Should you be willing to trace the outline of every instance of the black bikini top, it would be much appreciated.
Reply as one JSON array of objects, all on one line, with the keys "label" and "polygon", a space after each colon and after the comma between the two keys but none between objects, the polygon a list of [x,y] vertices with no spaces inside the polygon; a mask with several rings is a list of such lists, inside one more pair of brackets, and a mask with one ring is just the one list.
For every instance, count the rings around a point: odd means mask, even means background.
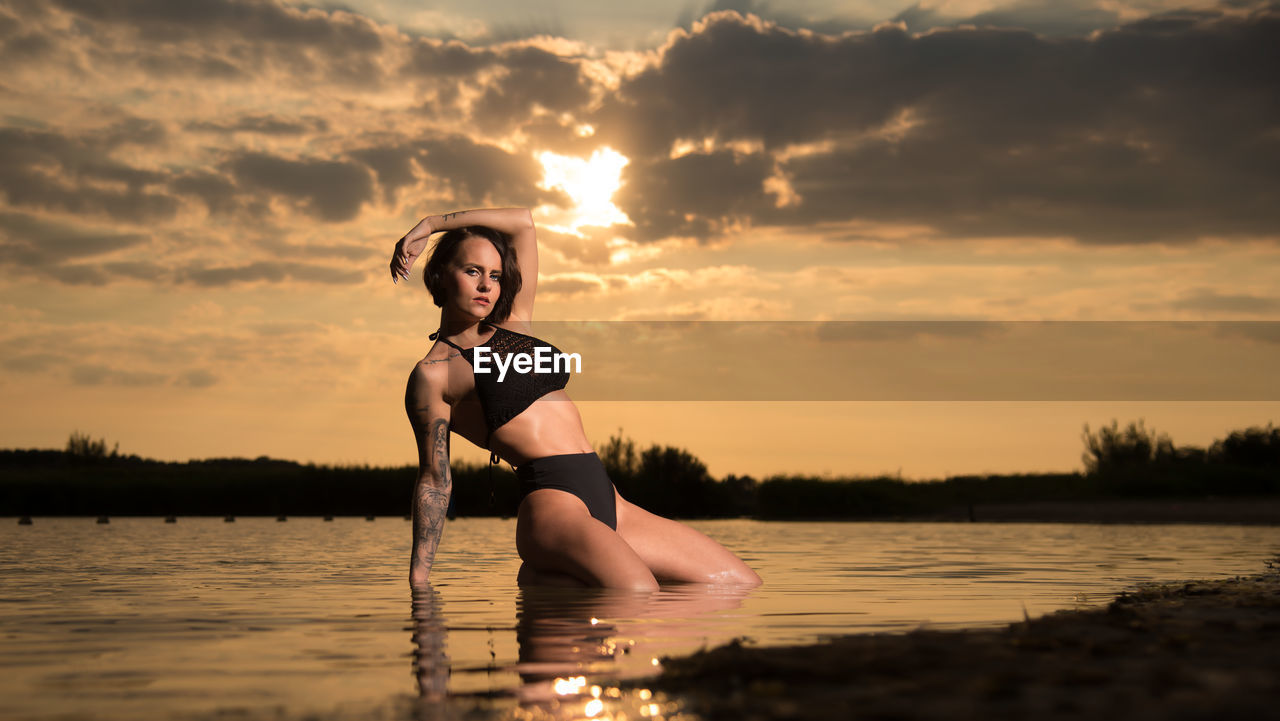
[{"label": "black bikini top", "polygon": [[[433,340],[437,338],[459,351],[473,368],[475,384],[488,432],[485,443],[487,449],[493,432],[517,416],[544,395],[566,387],[570,375],[564,363],[556,363],[556,357],[562,352],[554,346],[541,340],[494,325],[494,332],[486,343],[465,349],[440,336],[439,329],[428,337]],[[475,352],[476,348],[486,348],[487,356],[483,362],[487,372],[475,371]],[[522,364],[526,372],[517,371],[518,361],[524,361],[518,354],[527,354],[530,360]],[[539,354],[538,348],[548,349]]]}]

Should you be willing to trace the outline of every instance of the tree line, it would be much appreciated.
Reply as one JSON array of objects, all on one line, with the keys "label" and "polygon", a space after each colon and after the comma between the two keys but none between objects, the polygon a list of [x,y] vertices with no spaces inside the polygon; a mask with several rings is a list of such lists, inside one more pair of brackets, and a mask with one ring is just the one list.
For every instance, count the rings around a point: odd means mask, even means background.
[{"label": "tree line", "polygon": [[[1174,445],[1167,435],[1154,432],[1141,419],[1122,428],[1114,421],[1094,431],[1084,426],[1084,472],[952,476],[943,480],[909,481],[893,476],[831,478],[778,474],[759,480],[749,476],[712,477],[702,461],[685,449],[655,444],[641,449],[620,431],[595,450],[621,494],[633,503],[664,516],[686,518],[751,517],[766,519],[838,519],[930,516],[977,504],[1135,498],[1201,498],[1211,496],[1265,496],[1280,493],[1280,430],[1270,425],[1235,431],[1205,448]],[[315,465],[262,457],[166,462],[120,454],[118,448],[76,431],[63,450],[0,450],[0,516],[98,515],[327,515],[398,516],[408,513],[417,466],[384,467]],[[513,516],[520,501],[519,484],[510,467],[454,462],[451,516]]]}]

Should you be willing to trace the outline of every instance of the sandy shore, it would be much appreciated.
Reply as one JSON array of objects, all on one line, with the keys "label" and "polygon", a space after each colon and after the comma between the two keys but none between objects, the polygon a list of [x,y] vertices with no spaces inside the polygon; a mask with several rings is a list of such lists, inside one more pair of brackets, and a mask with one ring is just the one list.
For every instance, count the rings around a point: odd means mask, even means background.
[{"label": "sandy shore", "polygon": [[1280,718],[1280,569],[1273,562],[1261,575],[1224,580],[1180,582],[1121,594],[1103,609],[1060,612],[995,630],[938,631],[850,636],[810,646],[757,648],[731,644],[683,658],[663,659],[663,674],[643,684],[679,700],[683,709],[707,719],[1109,719],[1161,719]]}]

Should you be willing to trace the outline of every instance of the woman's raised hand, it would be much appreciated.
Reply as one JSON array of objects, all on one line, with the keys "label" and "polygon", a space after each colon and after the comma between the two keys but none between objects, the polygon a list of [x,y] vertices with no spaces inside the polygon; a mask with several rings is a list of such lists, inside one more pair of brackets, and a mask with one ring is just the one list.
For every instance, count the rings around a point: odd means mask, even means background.
[{"label": "woman's raised hand", "polygon": [[435,230],[431,225],[429,216],[422,219],[419,223],[397,242],[389,265],[394,282],[403,279],[407,280],[413,263],[425,248],[428,238]]}]

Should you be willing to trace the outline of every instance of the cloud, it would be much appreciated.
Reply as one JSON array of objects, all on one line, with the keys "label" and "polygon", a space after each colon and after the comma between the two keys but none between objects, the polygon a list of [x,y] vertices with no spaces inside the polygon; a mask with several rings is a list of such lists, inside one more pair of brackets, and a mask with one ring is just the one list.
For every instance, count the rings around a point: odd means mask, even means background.
[{"label": "cloud", "polygon": [[493,83],[475,104],[472,115],[483,129],[504,130],[515,119],[534,117],[539,110],[555,114],[580,110],[591,98],[591,90],[577,63],[557,56],[540,48],[526,46],[513,49],[503,54],[502,61],[506,71],[499,80]]},{"label": "cloud", "polygon": [[193,196],[200,200],[211,214],[228,214],[241,206],[235,184],[222,174],[203,170],[191,170],[172,180],[169,186],[173,191],[181,195]]},{"label": "cloud", "polygon": [[[1274,133],[1280,106],[1268,68],[1280,60],[1280,9],[1259,7],[1249,15],[1219,11],[1174,13],[1081,37],[1052,38],[1016,29],[945,29],[914,35],[895,25],[836,36],[796,31],[730,12],[714,14],[672,38],[646,69],[626,78],[590,118],[600,138],[632,159],[623,172],[623,207],[647,241],[668,234],[717,235],[735,192],[751,199],[737,208],[743,222],[802,227],[818,221],[926,224],[938,233],[959,237],[1071,237],[1086,243],[1181,242],[1207,236],[1275,236],[1280,210],[1271,198],[1280,193],[1280,140]],[[785,205],[753,185],[772,174],[786,179],[797,198]],[[664,187],[696,188],[704,207],[661,194]],[[761,156],[746,166],[729,166],[722,158],[750,147]],[[703,154],[701,162],[679,162],[682,146]]]},{"label": "cloud", "polygon": [[1263,314],[1273,312],[1280,308],[1280,298],[1247,294],[1237,294],[1223,293],[1207,288],[1201,288],[1183,294],[1181,298],[1168,304],[1174,309],[1213,312],[1253,314]]},{"label": "cloud", "polygon": [[196,369],[180,373],[174,380],[174,384],[180,386],[194,388],[206,388],[214,385],[220,380],[217,376],[206,370],[200,369]]},{"label": "cloud", "polygon": [[324,118],[309,116],[293,119],[282,118],[272,114],[244,115],[233,120],[220,122],[208,121],[189,121],[185,126],[189,131],[229,134],[240,132],[270,135],[300,135],[328,131],[329,124]]},{"label": "cloud", "polygon": [[[266,221],[297,226],[295,212],[329,224],[355,220],[377,199],[394,214],[406,198],[416,206],[571,205],[564,192],[538,188],[544,174],[535,154],[544,148],[581,155],[607,144],[629,157],[614,202],[635,224],[616,233],[634,242],[726,238],[754,225],[809,234],[820,223],[829,241],[856,225],[862,238],[906,226],[935,238],[1070,238],[1084,243],[1119,244],[1275,237],[1280,211],[1271,200],[1280,190],[1280,102],[1267,69],[1279,59],[1280,9],[1261,5],[1171,12],[1123,24],[1086,4],[1008,3],[986,12],[982,29],[956,25],[979,16],[962,4],[916,4],[900,21],[861,31],[859,18],[805,19],[760,0],[725,0],[654,52],[599,55],[599,49],[549,37],[480,46],[409,35],[349,11],[294,7],[275,0],[213,0],[195,5],[147,0],[62,0],[0,11],[0,43],[39,33],[60,51],[35,62],[18,85],[26,114],[41,118],[43,77],[76,89],[56,99],[75,110],[58,129],[11,121],[0,129],[0,195],[10,210],[112,221],[122,234],[134,227],[188,229],[201,206],[218,219],[219,236],[254,237]],[[117,266],[117,273],[139,279],[161,275],[164,259],[153,265]],[[211,270],[273,276],[247,259]],[[606,257],[611,247],[593,241],[564,255]],[[75,126],[98,114],[115,120],[93,130]],[[1086,37],[1072,30],[1073,22],[1105,28]],[[952,25],[913,34],[931,22]]]},{"label": "cloud", "polygon": [[304,211],[324,221],[335,222],[349,220],[355,217],[364,203],[371,200],[373,195],[373,180],[364,165],[345,161],[314,159],[287,159],[263,153],[243,152],[229,160],[225,166],[239,186],[247,190],[265,191],[299,202]]},{"label": "cloud", "polygon": [[350,151],[349,156],[360,161],[372,170],[383,193],[384,203],[393,204],[398,191],[402,188],[416,183],[418,179],[413,169],[413,152],[403,147],[391,146],[373,146]]},{"label": "cloud", "polygon": [[203,287],[222,287],[240,283],[269,282],[279,283],[288,280],[295,280],[326,284],[351,284],[361,282],[367,274],[359,270],[295,262],[260,261],[239,265],[209,267],[184,270],[180,274],[181,280]]},{"label": "cloud", "polygon": [[0,247],[0,256],[22,265],[35,266],[52,265],[108,253],[145,242],[148,236],[140,234],[120,234],[88,231],[23,213],[0,212],[0,230],[5,236],[5,244]]},{"label": "cloud", "polygon": [[[367,88],[379,87],[384,79],[380,59],[384,49],[383,31],[369,19],[349,12],[294,8],[272,0],[212,0],[194,3],[155,0],[56,0],[56,6],[75,17],[71,25],[90,38],[105,37],[110,44],[103,47],[103,55],[140,60],[144,68],[163,71],[156,48],[174,47],[184,69],[208,76],[254,76],[273,71],[303,77],[323,77],[329,82]],[[136,52],[138,45],[151,52]]]},{"label": "cloud", "polygon": [[[41,218],[30,214],[0,211],[0,264],[17,268],[26,273],[36,273],[69,284],[103,284],[113,276],[136,277],[151,273],[141,265],[115,261],[103,263],[98,258],[142,245],[150,240],[148,236],[140,233],[124,233],[80,227]],[[81,263],[93,259],[93,264]]]},{"label": "cloud", "polygon": [[772,170],[772,161],[761,154],[741,155],[728,150],[710,153],[692,153],[673,159],[662,158],[650,161],[633,161],[623,170],[624,184],[615,195],[615,204],[634,221],[640,236],[650,238],[685,236],[702,239],[720,235],[737,222],[753,216],[757,208],[773,204],[765,195],[763,183]]},{"label": "cloud", "polygon": [[168,378],[165,374],[147,371],[127,370],[122,370],[99,364],[82,364],[71,367],[70,376],[73,383],[82,386],[102,386],[106,385],[130,387],[138,387],[155,386],[163,384]]},{"label": "cloud", "polygon": [[584,273],[563,273],[540,279],[538,285],[538,293],[556,296],[574,296],[586,293],[599,293],[606,289],[606,284],[597,276]]},{"label": "cloud", "polygon": [[1020,28],[1051,36],[1083,36],[1097,29],[1116,26],[1122,19],[1116,6],[1105,6],[1091,2],[1056,0],[1032,0],[1011,3],[998,7],[992,7],[975,13],[947,12],[953,7],[947,4],[917,2],[891,18],[890,22],[902,23],[910,31],[923,31],[935,28],[961,26]]},{"label": "cloud", "polygon": [[66,362],[67,358],[63,356],[51,353],[35,352],[20,353],[12,355],[7,354],[0,361],[0,366],[9,371],[28,373],[38,373],[47,370],[50,366]]},{"label": "cloud", "polygon": [[456,135],[426,140],[417,144],[415,158],[418,165],[450,190],[456,203],[467,205],[476,205],[499,202],[509,205],[535,206],[547,202],[562,206],[568,205],[569,201],[562,191],[545,190],[536,186],[542,177],[542,168],[531,155],[508,152],[497,146],[476,142],[464,136]]},{"label": "cloud", "polygon": [[114,159],[111,153],[122,146],[135,143],[154,144],[164,136],[157,125],[141,121],[131,121],[80,134],[0,126],[0,191],[9,205],[82,215],[97,215],[119,221],[136,222],[164,220],[174,217],[178,202],[172,197],[155,189],[169,178],[164,173],[135,167]]}]

